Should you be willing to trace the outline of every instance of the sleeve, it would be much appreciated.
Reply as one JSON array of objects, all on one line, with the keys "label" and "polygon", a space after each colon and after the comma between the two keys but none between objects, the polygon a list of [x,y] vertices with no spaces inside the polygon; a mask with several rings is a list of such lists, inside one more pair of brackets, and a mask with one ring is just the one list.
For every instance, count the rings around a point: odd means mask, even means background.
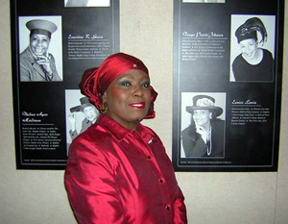
[{"label": "sleeve", "polygon": [[239,66],[236,59],[235,59],[232,64],[232,70],[235,81],[239,81],[240,78],[239,73]]},{"label": "sleeve", "polygon": [[71,131],[73,130],[69,130],[70,138],[71,136],[72,142],[78,135],[78,134],[77,130]]},{"label": "sleeve", "polygon": [[206,155],[207,151],[207,147],[202,138],[200,136],[200,138],[196,140],[196,143],[193,149],[190,153],[189,156],[192,157],[202,157]]},{"label": "sleeve", "polygon": [[232,71],[236,82],[237,81],[245,81],[246,72],[245,69],[245,64],[243,62],[242,56],[240,55],[238,55],[235,59],[232,64]]},{"label": "sleeve", "polygon": [[53,81],[62,81],[57,71],[56,66],[56,62],[54,56],[51,54],[49,54],[51,61],[51,65],[53,76]]},{"label": "sleeve", "polygon": [[189,132],[188,130],[190,129],[184,129],[181,134],[182,145],[184,150],[185,156],[187,158],[191,152],[195,144],[195,142],[190,138],[189,137]]},{"label": "sleeve", "polygon": [[92,143],[81,138],[77,138],[71,145],[70,148],[69,157],[65,173],[65,185],[70,203],[76,217],[76,218],[80,224],[95,224],[93,223],[102,224],[122,224],[126,223],[123,211],[123,207],[119,195],[119,193],[115,179],[113,170],[106,156]]},{"label": "sleeve", "polygon": [[[182,133],[182,141],[183,147],[185,154],[186,158],[193,157],[201,157],[205,155],[206,151],[206,145],[200,135],[196,133],[196,132],[191,133],[190,134],[188,130],[184,130]],[[198,135],[200,136],[193,137],[189,135]]]},{"label": "sleeve", "polygon": [[24,61],[24,59],[20,58],[20,81],[31,81],[31,79],[29,70]]},{"label": "sleeve", "polygon": [[178,186],[178,196],[176,200],[175,199],[174,208],[174,213],[175,211],[174,218],[174,224],[186,224],[187,222],[186,205],[185,207],[184,201],[184,197],[180,188]]}]

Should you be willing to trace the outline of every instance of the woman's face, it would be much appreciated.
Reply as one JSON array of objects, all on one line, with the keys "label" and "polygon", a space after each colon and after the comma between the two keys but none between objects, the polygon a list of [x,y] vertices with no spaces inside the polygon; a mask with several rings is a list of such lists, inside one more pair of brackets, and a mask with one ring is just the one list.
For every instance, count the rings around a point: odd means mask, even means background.
[{"label": "woman's face", "polygon": [[84,108],[83,111],[84,114],[86,118],[87,119],[93,123],[94,123],[98,116],[97,109],[93,106],[88,106]]},{"label": "woman's face", "polygon": [[48,49],[50,41],[49,37],[47,35],[39,34],[32,34],[30,38],[30,47],[32,51],[36,56],[40,56],[45,55]]},{"label": "woman's face", "polygon": [[251,60],[255,58],[256,56],[257,45],[257,41],[255,39],[251,38],[247,39],[245,39],[239,42],[242,53],[246,59],[250,59]]},{"label": "woman's face", "polygon": [[204,127],[208,125],[210,125],[210,117],[212,117],[212,113],[208,110],[194,110],[193,114],[193,118],[196,125],[196,126],[200,126]]},{"label": "woman's face", "polygon": [[108,88],[104,94],[103,99],[106,99],[107,103],[107,110],[106,114],[126,128],[130,130],[136,130],[139,122],[147,115],[150,105],[151,96],[150,85],[150,80],[147,74],[140,70],[131,70],[125,73],[124,73],[114,80],[108,87]]}]

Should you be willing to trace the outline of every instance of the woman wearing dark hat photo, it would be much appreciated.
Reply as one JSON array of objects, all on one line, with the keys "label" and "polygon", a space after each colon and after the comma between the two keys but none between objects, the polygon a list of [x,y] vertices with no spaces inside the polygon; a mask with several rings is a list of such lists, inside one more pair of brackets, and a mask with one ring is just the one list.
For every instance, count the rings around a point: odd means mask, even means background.
[{"label": "woman wearing dark hat photo", "polygon": [[47,20],[41,19],[35,19],[27,22],[26,27],[30,30],[29,45],[20,55],[20,81],[27,82],[57,81],[62,81],[58,73],[56,67],[55,59],[51,53],[48,53],[49,46],[51,41],[52,34],[57,30],[57,26],[52,22]]},{"label": "woman wearing dark hat photo", "polygon": [[65,174],[65,184],[71,206],[79,223],[103,223],[107,224],[122,223],[140,224],[147,223],[187,223],[186,210],[184,202],[184,197],[177,183],[172,164],[160,139],[155,132],[141,123],[143,119],[155,118],[154,102],[158,94],[150,84],[149,71],[142,61],[132,56],[122,53],[110,55],[95,72],[84,72],[80,86],[82,93],[88,97],[91,103],[95,105],[101,113],[96,122],[74,140],[69,148],[69,156]]},{"label": "woman wearing dark hat photo", "polygon": [[[260,18],[256,17],[253,17],[246,20],[243,24],[239,26],[235,32],[236,37],[242,53],[238,55],[234,60],[232,64],[232,69],[235,81],[252,82],[259,81],[263,81],[270,82],[274,80],[274,60],[271,52],[263,47],[265,42],[267,42],[268,35],[265,26]],[[259,34],[261,35],[261,39],[259,38]]]},{"label": "woman wearing dark hat photo", "polygon": [[[80,134],[87,130],[91,125],[95,123],[99,115],[99,112],[94,105],[90,103],[88,98],[86,97],[81,97],[80,100],[81,105],[74,107],[70,109],[71,114],[68,115],[68,119],[71,125],[71,129],[69,132],[70,135],[72,140],[73,140]],[[76,128],[77,116],[77,112],[81,112],[84,114],[85,118],[82,120],[81,125],[81,129],[79,133],[78,132]]]},{"label": "woman wearing dark hat photo", "polygon": [[215,100],[213,97],[206,95],[197,95],[193,97],[193,106],[187,106],[186,111],[191,114],[191,122],[189,126],[182,131],[182,144],[186,158],[199,158],[224,157],[224,121],[218,118],[223,112],[223,109],[215,105]]}]

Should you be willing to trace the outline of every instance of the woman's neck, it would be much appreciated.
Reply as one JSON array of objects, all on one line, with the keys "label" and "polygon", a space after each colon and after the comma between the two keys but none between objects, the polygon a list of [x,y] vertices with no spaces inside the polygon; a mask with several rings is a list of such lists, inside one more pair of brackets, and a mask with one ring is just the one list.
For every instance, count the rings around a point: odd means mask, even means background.
[{"label": "woman's neck", "polygon": [[246,62],[252,65],[256,65],[260,63],[262,61],[263,57],[263,50],[261,48],[257,48],[256,52],[255,50],[255,55],[252,59],[245,57],[245,54],[242,54],[242,56]]},{"label": "woman's neck", "polygon": [[210,122],[207,123],[203,126],[201,127],[208,133],[210,130],[210,125],[211,127]]}]

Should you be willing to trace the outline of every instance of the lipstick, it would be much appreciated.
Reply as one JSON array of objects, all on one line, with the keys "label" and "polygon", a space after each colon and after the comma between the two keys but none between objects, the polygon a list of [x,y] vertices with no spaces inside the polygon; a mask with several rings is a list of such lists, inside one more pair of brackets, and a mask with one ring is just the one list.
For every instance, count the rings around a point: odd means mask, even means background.
[{"label": "lipstick", "polygon": [[143,102],[138,102],[136,103],[132,103],[128,105],[131,107],[137,109],[144,109],[146,104]]}]

